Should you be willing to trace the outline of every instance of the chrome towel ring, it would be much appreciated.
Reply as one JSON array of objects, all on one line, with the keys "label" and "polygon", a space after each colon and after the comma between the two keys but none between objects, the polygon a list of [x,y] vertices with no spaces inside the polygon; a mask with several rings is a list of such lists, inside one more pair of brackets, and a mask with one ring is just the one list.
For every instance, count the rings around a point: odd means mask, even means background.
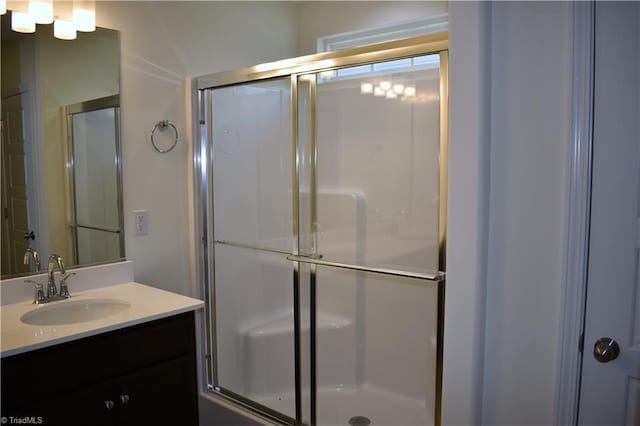
[{"label": "chrome towel ring", "polygon": [[[163,154],[169,152],[177,145],[179,136],[177,129],[174,124],[167,120],[162,120],[155,124],[150,134],[151,143],[156,151]],[[166,149],[162,149],[157,146],[154,138],[154,134],[156,130],[165,131],[168,127],[172,128],[175,135],[174,138],[173,143],[170,147]]]}]

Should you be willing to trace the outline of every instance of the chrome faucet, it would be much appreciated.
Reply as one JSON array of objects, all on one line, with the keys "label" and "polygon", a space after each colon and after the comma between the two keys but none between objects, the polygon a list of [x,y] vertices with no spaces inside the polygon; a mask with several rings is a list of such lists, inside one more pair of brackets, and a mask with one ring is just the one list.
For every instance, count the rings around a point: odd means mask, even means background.
[{"label": "chrome faucet", "polygon": [[40,261],[38,252],[30,248],[27,248],[24,254],[23,260],[23,264],[25,265],[29,265],[30,263],[30,258],[33,258],[33,260],[35,267],[35,272],[39,272],[40,270]]},{"label": "chrome faucet", "polygon": [[55,281],[54,275],[55,269],[58,269],[63,276],[66,273],[62,257],[56,254],[52,254],[48,260],[48,273],[47,296],[48,300],[54,300],[58,298],[58,292]]}]

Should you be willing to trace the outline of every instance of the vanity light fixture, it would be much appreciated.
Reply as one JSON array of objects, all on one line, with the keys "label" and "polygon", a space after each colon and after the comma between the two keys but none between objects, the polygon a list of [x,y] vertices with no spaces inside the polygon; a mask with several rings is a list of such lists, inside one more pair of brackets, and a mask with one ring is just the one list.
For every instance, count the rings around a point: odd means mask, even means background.
[{"label": "vanity light fixture", "polygon": [[53,21],[53,4],[52,0],[30,0],[28,8],[29,14],[35,23],[40,24],[51,24]]},{"label": "vanity light fixture", "polygon": [[[77,38],[77,31],[91,32],[96,30],[95,0],[67,1],[41,0],[29,0],[29,3],[19,0],[9,1],[8,7],[12,14],[11,19],[11,27],[13,31],[24,33],[32,33],[36,31],[36,24],[54,24],[54,36],[59,39],[66,40],[72,40]],[[7,12],[7,0],[0,0],[0,15]]]},{"label": "vanity light fixture", "polygon": [[29,13],[14,11],[12,11],[11,20],[11,24],[12,30],[17,32],[24,33],[31,33],[35,32],[36,28],[35,22]]},{"label": "vanity light fixture", "polygon": [[388,91],[391,87],[391,83],[388,81],[382,81],[379,83],[379,87],[385,91]]},{"label": "vanity light fixture", "polygon": [[95,25],[96,20],[95,11],[95,1],[73,1],[73,22],[77,31],[86,32],[90,32],[95,31],[96,26]]},{"label": "vanity light fixture", "polygon": [[66,40],[73,40],[77,38],[76,28],[73,22],[68,20],[56,19],[54,22],[54,36],[59,39]]}]

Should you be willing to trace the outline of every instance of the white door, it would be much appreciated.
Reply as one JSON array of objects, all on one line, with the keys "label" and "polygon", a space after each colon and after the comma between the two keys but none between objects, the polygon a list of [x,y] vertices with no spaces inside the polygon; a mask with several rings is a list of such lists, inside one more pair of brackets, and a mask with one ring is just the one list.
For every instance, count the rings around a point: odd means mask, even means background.
[{"label": "white door", "polygon": [[23,93],[2,99],[2,201],[3,235],[2,275],[29,272],[29,265],[23,265],[23,256],[32,241],[29,236],[33,230],[30,226],[29,213],[30,204],[28,171],[30,166],[29,151],[29,139],[25,137],[25,116],[22,103]]},{"label": "white door", "polygon": [[594,154],[591,230],[582,380],[579,417],[579,424],[640,425],[640,123],[640,2],[619,3],[597,2],[596,7]]}]

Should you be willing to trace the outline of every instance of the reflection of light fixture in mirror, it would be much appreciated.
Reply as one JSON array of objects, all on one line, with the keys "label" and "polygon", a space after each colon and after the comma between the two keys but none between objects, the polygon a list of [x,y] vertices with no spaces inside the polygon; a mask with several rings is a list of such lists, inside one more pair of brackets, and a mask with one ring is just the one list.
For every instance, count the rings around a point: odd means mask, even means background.
[{"label": "reflection of light fixture in mirror", "polygon": [[376,86],[374,89],[374,96],[380,97],[386,95],[386,91],[382,88],[380,86]]},{"label": "reflection of light fixture in mirror", "polygon": [[77,31],[88,32],[95,31],[95,1],[73,1],[73,22]]},{"label": "reflection of light fixture in mirror", "polygon": [[66,40],[73,40],[77,38],[76,28],[73,22],[65,20],[57,19],[54,22],[54,36],[59,39]]},{"label": "reflection of light fixture in mirror", "polygon": [[371,83],[361,83],[361,94],[369,94],[373,93],[373,84]]},{"label": "reflection of light fixture in mirror", "polygon": [[375,85],[369,82],[360,82],[360,94],[372,94],[377,97],[384,97],[387,99],[395,99],[399,98],[403,100],[409,100],[406,98],[415,98],[417,94],[415,85],[408,86],[402,83],[393,84],[388,81],[382,81]]},{"label": "reflection of light fixture in mirror", "polygon": [[410,87],[406,87],[404,90],[404,96],[408,97],[412,97],[416,95],[416,91],[415,87],[411,87],[410,85]]},{"label": "reflection of light fixture in mirror", "polygon": [[28,9],[29,14],[36,24],[51,24],[53,21],[53,5],[52,0],[30,0]]},{"label": "reflection of light fixture in mirror", "polygon": [[31,33],[35,32],[36,28],[35,22],[31,16],[27,13],[22,12],[12,11],[11,22],[11,26],[13,31],[24,33]]}]

